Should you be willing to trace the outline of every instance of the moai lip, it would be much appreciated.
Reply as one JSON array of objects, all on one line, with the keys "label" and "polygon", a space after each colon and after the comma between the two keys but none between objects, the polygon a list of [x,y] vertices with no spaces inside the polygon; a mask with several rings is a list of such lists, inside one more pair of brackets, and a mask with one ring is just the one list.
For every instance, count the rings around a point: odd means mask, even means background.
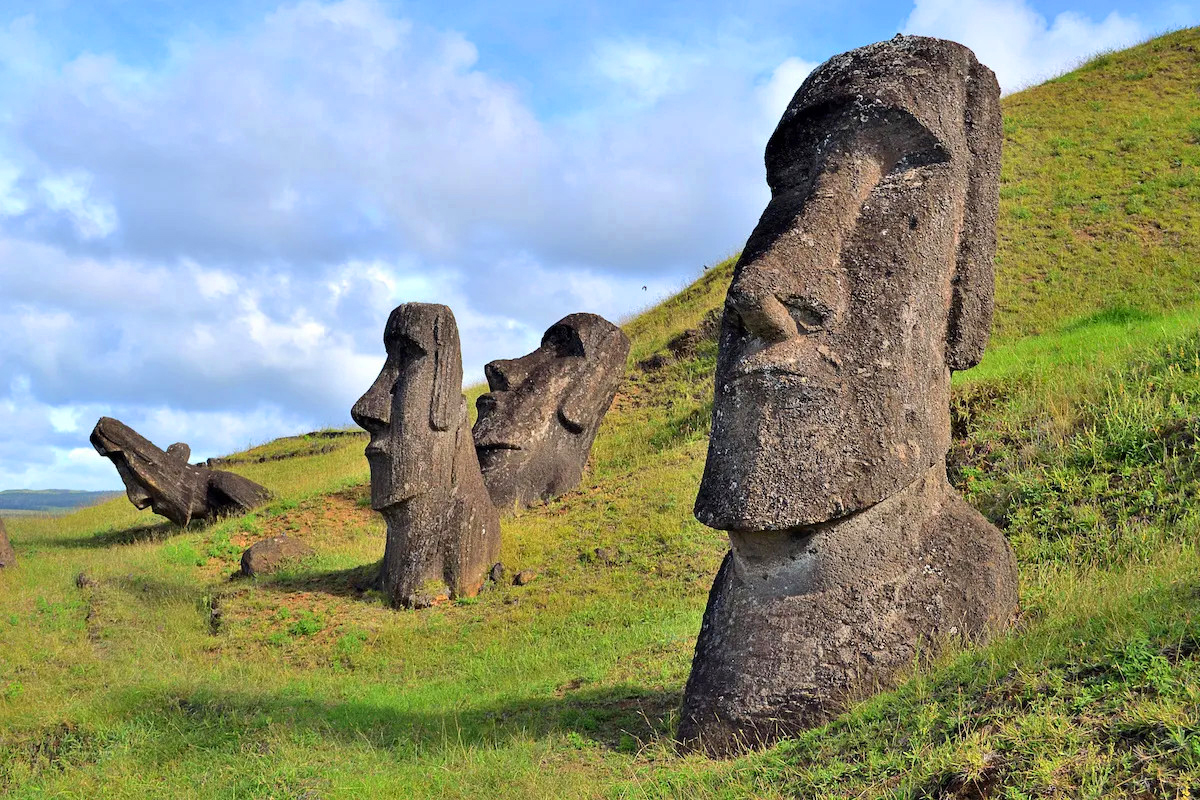
[{"label": "moai lip", "polygon": [[380,581],[392,606],[413,608],[423,596],[445,594],[452,598],[473,596],[479,591],[490,567],[499,560],[500,521],[485,487],[472,441],[462,384],[462,368],[458,329],[452,311],[444,305],[408,303],[394,309],[383,334],[387,357],[378,378],[351,410],[354,421],[372,435],[365,451],[371,471],[372,507],[384,515],[388,530]]},{"label": "moai lip", "polygon": [[685,695],[678,738],[684,747],[720,755],[763,744],[827,720],[854,698],[890,681],[914,659],[947,638],[982,639],[1011,621],[1017,605],[1015,559],[1002,534],[968,506],[946,481],[951,371],[974,367],[986,347],[992,315],[1001,136],[998,86],[993,73],[960,44],[926,37],[900,36],[834,57],[811,73],[794,97],[765,149],[770,201],[736,265],[722,320],[709,451],[694,513],[703,524],[730,532],[731,547],[710,595]]},{"label": "moai lip", "polygon": [[139,509],[147,508],[181,526],[186,526],[192,521],[210,520],[220,516],[244,513],[269,500],[270,492],[260,485],[234,473],[189,464],[190,448],[184,443],[174,443],[164,451],[118,420],[102,416],[93,430],[89,440],[98,453],[112,461],[125,485],[127,497]]},{"label": "moai lip", "polygon": [[601,423],[612,402],[624,372],[631,342],[617,326],[594,314],[576,313],[559,320],[546,331],[538,349],[518,359],[492,361],[484,367],[490,390],[477,400],[478,417],[472,433],[485,483],[496,507],[503,509],[527,505],[559,495],[577,486]]}]

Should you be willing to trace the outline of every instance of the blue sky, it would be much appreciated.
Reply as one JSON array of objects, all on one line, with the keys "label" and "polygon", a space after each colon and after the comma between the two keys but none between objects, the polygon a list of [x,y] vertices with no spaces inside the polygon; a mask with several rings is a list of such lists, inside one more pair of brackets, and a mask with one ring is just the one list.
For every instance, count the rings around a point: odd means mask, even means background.
[{"label": "blue sky", "polygon": [[8,0],[0,15],[0,331],[0,488],[116,488],[116,473],[86,442],[97,416],[117,416],[163,446],[182,439],[199,459],[286,434],[348,422],[348,410],[382,363],[382,326],[391,307],[411,299],[447,303],[459,319],[468,381],[478,380],[485,361],[527,353],[549,324],[570,312],[590,310],[617,320],[666,295],[742,244],[766,201],[761,149],[788,100],[812,66],[839,52],[904,32],[950,37],[973,47],[1009,92],[1069,68],[1091,54],[1200,21],[1200,2],[1120,3],[1019,0],[911,0],[907,2],[565,3],[531,0],[506,3],[270,2],[95,2]]}]

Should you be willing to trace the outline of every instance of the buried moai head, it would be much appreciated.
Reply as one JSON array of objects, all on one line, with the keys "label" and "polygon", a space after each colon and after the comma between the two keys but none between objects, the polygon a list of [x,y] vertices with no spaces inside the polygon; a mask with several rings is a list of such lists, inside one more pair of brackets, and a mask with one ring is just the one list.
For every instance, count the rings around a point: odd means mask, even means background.
[{"label": "buried moai head", "polygon": [[139,509],[152,508],[154,512],[184,527],[193,520],[207,520],[220,515],[245,512],[269,499],[269,492],[263,487],[236,474],[188,464],[191,449],[184,443],[174,443],[164,451],[118,420],[102,416],[90,436],[90,442],[99,454],[111,460],[125,485],[128,499]]},{"label": "buried moai head", "polygon": [[372,507],[382,512],[420,494],[449,489],[453,483],[454,454],[460,425],[465,418],[465,402],[461,394],[462,374],[459,333],[451,310],[441,305],[409,302],[394,309],[383,332],[387,358],[377,380],[355,404],[351,412],[354,421],[372,435],[365,452],[371,469]]},{"label": "buried moai head", "polygon": [[720,340],[712,435],[695,515],[708,526],[732,531],[783,530],[841,517],[891,496],[944,458],[949,445],[949,371],[970,368],[981,358],[991,325],[1000,146],[998,89],[993,73],[960,44],[922,37],[899,37],[832,58],[808,77],[791,102],[766,148],[767,179],[773,195],[739,260],[727,298]]},{"label": "buried moai head", "polygon": [[497,507],[526,504],[560,494],[577,485],[595,437],[623,375],[631,342],[617,326],[594,314],[578,313],[563,318],[547,330],[538,349],[518,359],[492,361],[484,369],[491,391],[477,399],[478,418],[472,432],[486,485]]},{"label": "buried moai head", "polygon": [[381,576],[382,588],[393,606],[419,606],[423,594],[444,592],[452,597],[472,596],[480,589],[488,569],[498,560],[500,540],[499,520],[485,489],[470,434],[465,401],[461,391],[462,371],[458,329],[451,309],[437,304],[409,303],[397,307],[390,316],[383,335],[387,356],[378,378],[352,408],[352,419],[372,435],[365,452],[371,469],[372,507],[384,514],[388,531]]}]

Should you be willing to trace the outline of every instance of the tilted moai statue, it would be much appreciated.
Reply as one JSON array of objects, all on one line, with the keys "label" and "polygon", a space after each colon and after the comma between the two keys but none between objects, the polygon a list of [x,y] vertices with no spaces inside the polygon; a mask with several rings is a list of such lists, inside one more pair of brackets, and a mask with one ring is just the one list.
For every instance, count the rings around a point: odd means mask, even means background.
[{"label": "tilted moai statue", "polygon": [[490,390],[477,400],[478,417],[472,433],[486,485],[496,507],[505,509],[554,497],[577,486],[600,424],[610,406],[624,372],[631,343],[619,327],[594,314],[578,313],[562,318],[545,332],[539,349],[519,359],[493,361],[484,367]]},{"label": "tilted moai statue", "polygon": [[452,311],[443,305],[410,303],[398,306],[389,317],[383,338],[388,356],[379,377],[352,409],[353,420],[372,435],[365,452],[370,466],[372,507],[382,513],[387,523],[387,538],[381,576],[382,587],[393,607],[414,607],[423,597],[444,592],[453,599],[477,594],[490,567],[499,560],[500,532],[498,517],[485,488],[471,437],[465,399],[462,394],[462,370],[459,335]]},{"label": "tilted moai statue", "polygon": [[268,500],[271,494],[262,486],[234,473],[189,464],[190,447],[183,443],[174,443],[164,451],[118,420],[102,416],[90,436],[90,441],[99,454],[112,460],[125,486],[128,499],[139,509],[152,508],[154,512],[181,526],[187,526],[192,520],[205,521],[221,516],[244,513]]},{"label": "tilted moai statue", "polygon": [[0,518],[0,568],[11,566],[15,564],[15,553],[8,538],[4,523]]},{"label": "tilted moai statue", "polygon": [[963,500],[947,483],[945,461],[950,441],[950,373],[976,365],[987,343],[992,313],[1001,128],[998,87],[993,73],[960,44],[930,38],[902,36],[835,57],[814,71],[796,93],[766,148],[767,179],[773,196],[744,249],[728,292],[720,340],[710,447],[694,514],[705,525],[730,532],[731,547],[712,587],[685,693],[679,736],[684,747],[723,755],[821,723],[952,637],[977,640],[1010,622],[1017,607],[1015,560],[1003,535]]}]

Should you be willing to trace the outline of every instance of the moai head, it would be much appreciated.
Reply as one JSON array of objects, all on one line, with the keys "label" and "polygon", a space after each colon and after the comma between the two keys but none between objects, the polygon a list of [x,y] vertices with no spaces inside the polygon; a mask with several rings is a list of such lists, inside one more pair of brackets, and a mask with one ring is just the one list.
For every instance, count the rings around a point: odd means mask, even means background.
[{"label": "moai head", "polygon": [[350,411],[355,422],[372,435],[365,452],[371,469],[372,507],[382,512],[414,497],[433,491],[447,491],[455,484],[454,465],[456,438],[467,410],[461,393],[462,373],[459,335],[452,311],[444,305],[417,303],[400,304],[390,315],[384,335],[387,358],[378,378]]},{"label": "moai head", "polygon": [[811,74],[795,95],[766,148],[767,180],[773,195],[736,266],[723,317],[710,448],[695,514],[705,525],[731,531],[785,530],[834,519],[865,508],[903,488],[943,458],[949,446],[949,371],[972,367],[982,356],[991,324],[1001,125],[997,86],[993,73],[960,44],[928,38],[902,36],[835,57]]},{"label": "moai head", "polygon": [[526,503],[563,492],[577,485],[594,439],[623,374],[630,343],[621,329],[596,314],[579,313],[566,316],[546,330],[538,349],[518,359],[492,361],[484,367],[490,391],[477,400],[478,418],[472,433],[484,478],[496,506],[508,506],[518,501]]},{"label": "moai head", "polygon": [[110,459],[116,468],[125,486],[128,499],[139,509],[152,508],[154,512],[181,525],[186,525],[194,518],[202,518],[208,513],[207,488],[209,471],[189,465],[190,449],[185,443],[172,444],[165,452],[117,419],[102,417],[97,423],[90,437],[90,442],[99,454]]}]

